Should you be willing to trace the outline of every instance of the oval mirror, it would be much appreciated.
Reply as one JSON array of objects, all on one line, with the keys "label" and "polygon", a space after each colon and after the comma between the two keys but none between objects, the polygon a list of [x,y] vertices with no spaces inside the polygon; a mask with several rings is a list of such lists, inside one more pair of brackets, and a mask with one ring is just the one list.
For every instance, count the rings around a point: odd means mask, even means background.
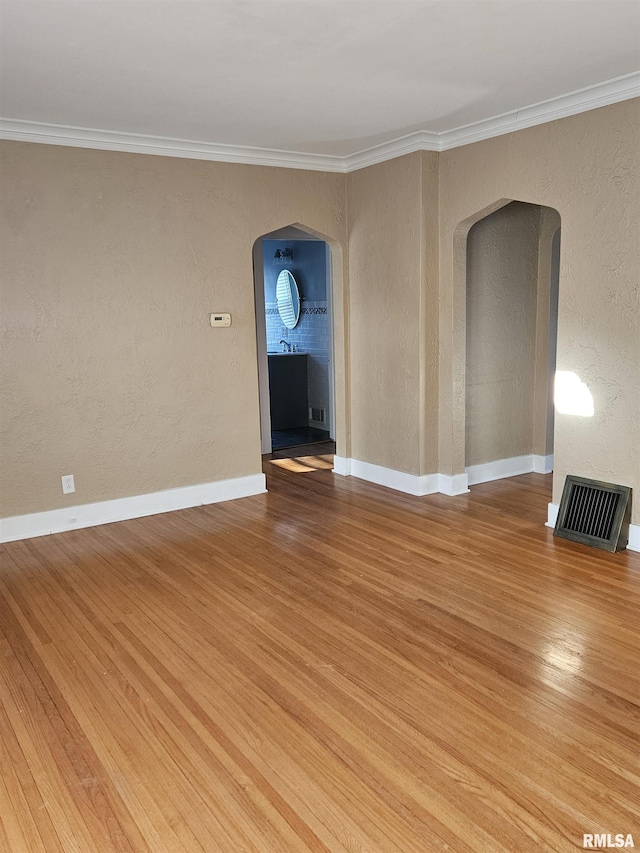
[{"label": "oval mirror", "polygon": [[278,276],[276,287],[276,300],[279,313],[283,323],[287,329],[293,329],[297,325],[300,315],[300,299],[297,284],[294,277],[290,271],[286,270],[282,270]]}]

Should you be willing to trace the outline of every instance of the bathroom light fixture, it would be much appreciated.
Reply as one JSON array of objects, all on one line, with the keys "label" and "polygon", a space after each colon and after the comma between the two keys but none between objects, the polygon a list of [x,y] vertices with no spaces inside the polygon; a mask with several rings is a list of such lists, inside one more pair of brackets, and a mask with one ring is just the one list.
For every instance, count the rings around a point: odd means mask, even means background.
[{"label": "bathroom light fixture", "polygon": [[292,262],[293,260],[293,253],[292,249],[288,248],[282,249],[277,249],[274,255],[274,264]]}]

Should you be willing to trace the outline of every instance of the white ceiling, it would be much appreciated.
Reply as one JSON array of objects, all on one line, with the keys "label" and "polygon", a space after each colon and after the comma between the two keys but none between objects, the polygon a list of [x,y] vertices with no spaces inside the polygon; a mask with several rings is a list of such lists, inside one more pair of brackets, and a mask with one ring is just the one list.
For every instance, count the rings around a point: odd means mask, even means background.
[{"label": "white ceiling", "polygon": [[[588,88],[589,92],[559,102],[530,112],[537,121],[640,93],[636,73],[640,67],[640,3],[633,0],[203,0],[0,0],[0,113],[9,121],[2,128],[28,127],[25,122],[93,130],[94,142],[110,132],[195,141],[211,146],[272,149],[330,158],[346,158],[421,130],[423,141],[439,141],[458,129],[509,113],[509,122],[525,115],[514,111]],[[67,130],[50,131],[63,139]],[[500,133],[500,119],[492,125]]]}]

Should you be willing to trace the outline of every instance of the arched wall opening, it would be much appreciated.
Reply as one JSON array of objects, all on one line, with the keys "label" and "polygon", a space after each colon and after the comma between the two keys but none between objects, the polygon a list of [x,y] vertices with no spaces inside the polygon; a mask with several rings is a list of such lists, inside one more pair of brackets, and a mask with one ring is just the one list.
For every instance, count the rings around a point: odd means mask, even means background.
[{"label": "arched wall opening", "polygon": [[459,385],[455,398],[454,427],[464,454],[464,471],[469,485],[529,472],[550,473],[553,469],[553,377],[556,351],[560,215],[552,208],[504,198],[461,223],[455,233],[455,285],[458,289],[457,309]]},{"label": "arched wall opening", "polygon": [[[315,320],[324,315],[327,322],[326,365],[327,388],[319,390],[321,406],[315,405],[313,399],[309,400],[309,425],[325,430],[336,443],[336,453],[348,453],[349,439],[347,400],[347,367],[345,333],[345,308],[342,246],[335,240],[301,223],[293,223],[282,228],[259,235],[253,245],[253,260],[256,326],[257,359],[260,411],[261,451],[264,455],[272,450],[272,436],[270,402],[268,341],[266,312],[274,307],[265,305],[265,262],[270,263],[264,255],[265,240],[285,241],[295,247],[296,241],[321,241],[326,247],[326,308],[317,300],[309,300],[305,292],[305,283],[301,281],[303,318],[307,313],[313,314]],[[321,359],[312,356],[310,381],[323,385]],[[287,338],[297,342],[296,349],[303,351],[309,348],[304,334],[295,329]],[[314,420],[312,415],[318,415],[317,408],[326,408],[324,423]],[[290,265],[285,262],[282,269]],[[326,399],[326,407],[322,404]]]}]

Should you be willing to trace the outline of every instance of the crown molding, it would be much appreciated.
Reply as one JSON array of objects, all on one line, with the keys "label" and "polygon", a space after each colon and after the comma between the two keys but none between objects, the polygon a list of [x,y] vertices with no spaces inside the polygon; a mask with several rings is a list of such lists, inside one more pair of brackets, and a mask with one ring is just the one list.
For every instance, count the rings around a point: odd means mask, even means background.
[{"label": "crown molding", "polygon": [[335,172],[344,172],[344,157],[246,146],[225,145],[189,140],[96,129],[0,118],[0,139],[94,149],[223,162]]},{"label": "crown molding", "polygon": [[378,145],[367,148],[342,158],[344,166],[343,171],[348,172],[354,171],[408,154],[418,151],[441,151],[441,134],[427,131],[417,131]]},{"label": "crown molding", "polygon": [[0,138],[9,140],[222,162],[343,173],[347,173],[418,151],[445,151],[577,114],[640,96],[640,71],[599,84],[444,132],[417,131],[346,156],[328,155],[244,146],[224,145],[197,141],[76,127],[0,118]]},{"label": "crown molding", "polygon": [[499,115],[489,119],[456,128],[439,134],[440,146],[439,150],[444,151],[508,133],[528,128],[640,96],[640,71],[627,75]]}]

